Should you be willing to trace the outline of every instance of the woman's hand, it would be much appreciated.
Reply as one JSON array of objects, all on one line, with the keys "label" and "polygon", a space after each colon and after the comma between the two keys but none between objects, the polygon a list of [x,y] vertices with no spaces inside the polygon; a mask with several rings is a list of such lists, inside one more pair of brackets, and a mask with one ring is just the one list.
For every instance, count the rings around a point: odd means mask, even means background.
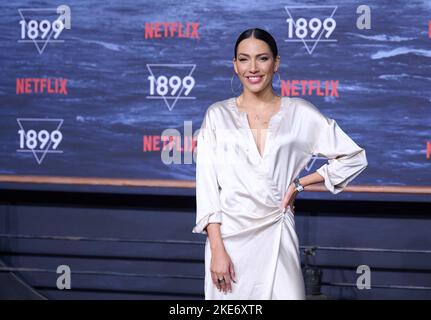
[{"label": "woman's hand", "polygon": [[296,196],[298,193],[298,192],[295,188],[294,184],[292,182],[289,186],[287,191],[283,198],[281,208],[287,209],[288,206],[290,206],[293,213],[295,212],[294,209],[294,203]]},{"label": "woman's hand", "polygon": [[[218,289],[219,291],[223,290],[223,292],[227,293],[227,291],[232,292],[232,281],[236,283],[236,277],[233,264],[230,257],[227,253],[225,249],[213,250],[212,253],[211,264],[210,268],[212,280],[214,284]],[[223,277],[224,281],[219,282],[218,279],[222,279]]]}]

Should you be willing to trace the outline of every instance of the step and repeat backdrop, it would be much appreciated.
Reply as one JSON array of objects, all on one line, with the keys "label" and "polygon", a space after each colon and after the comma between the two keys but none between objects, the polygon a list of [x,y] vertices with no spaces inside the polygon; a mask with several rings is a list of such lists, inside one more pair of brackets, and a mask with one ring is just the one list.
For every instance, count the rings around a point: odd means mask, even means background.
[{"label": "step and repeat backdrop", "polygon": [[[0,175],[85,177],[195,180],[195,164],[193,154],[196,144],[195,133],[200,127],[206,109],[214,102],[239,95],[241,91],[239,80],[234,75],[232,63],[235,41],[243,30],[258,26],[268,31],[276,38],[281,58],[280,79],[274,77],[274,87],[282,96],[301,97],[312,102],[326,115],[337,120],[342,129],[367,151],[369,167],[352,183],[383,186],[429,186],[431,182],[431,1],[325,1],[325,6],[315,1],[98,1],[77,0],[68,2],[48,1],[11,1],[2,3],[0,26]],[[313,172],[327,160],[315,157],[305,168],[303,174]],[[172,149],[167,156],[161,157],[167,147]]]}]

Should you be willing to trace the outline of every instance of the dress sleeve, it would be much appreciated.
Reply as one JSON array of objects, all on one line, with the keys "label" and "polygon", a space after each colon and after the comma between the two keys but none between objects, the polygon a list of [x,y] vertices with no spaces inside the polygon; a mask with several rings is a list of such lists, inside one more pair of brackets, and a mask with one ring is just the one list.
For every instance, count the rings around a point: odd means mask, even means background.
[{"label": "dress sleeve", "polygon": [[220,204],[220,187],[218,181],[215,163],[216,145],[214,128],[211,123],[211,119],[207,110],[200,129],[197,136],[196,163],[196,224],[192,231],[194,233],[198,233],[207,234],[206,228],[209,223],[221,223],[222,215]]},{"label": "dress sleeve", "polygon": [[313,155],[328,157],[328,162],[320,167],[317,171],[324,179],[325,186],[331,193],[336,194],[340,192],[356,177],[366,168],[368,164],[365,150],[357,145],[338,125],[335,120],[321,114],[318,118],[317,128],[318,134],[314,148]]}]

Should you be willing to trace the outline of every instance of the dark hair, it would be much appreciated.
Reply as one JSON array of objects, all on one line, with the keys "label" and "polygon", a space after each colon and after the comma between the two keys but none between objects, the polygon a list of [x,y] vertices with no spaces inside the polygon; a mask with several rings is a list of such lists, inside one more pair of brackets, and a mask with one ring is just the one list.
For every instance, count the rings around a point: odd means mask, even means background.
[{"label": "dark hair", "polygon": [[262,29],[258,28],[252,28],[246,30],[241,33],[236,42],[234,52],[234,56],[236,59],[237,55],[237,49],[240,42],[245,39],[253,37],[257,39],[261,40],[267,43],[269,47],[272,52],[274,59],[276,58],[278,54],[278,50],[276,42],[272,35],[268,32]]}]

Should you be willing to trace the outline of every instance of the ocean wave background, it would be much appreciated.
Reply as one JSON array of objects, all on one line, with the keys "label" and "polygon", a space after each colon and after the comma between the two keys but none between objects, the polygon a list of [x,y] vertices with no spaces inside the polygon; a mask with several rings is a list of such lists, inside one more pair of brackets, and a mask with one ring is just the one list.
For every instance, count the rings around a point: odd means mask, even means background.
[{"label": "ocean wave background", "polygon": [[[431,50],[427,30],[431,6],[429,1],[400,1],[372,3],[372,30],[356,30],[355,23],[357,1],[329,1],[324,4],[337,6],[336,14],[337,28],[333,36],[337,43],[318,43],[311,56],[301,42],[287,42],[286,6],[303,5],[317,5],[316,1],[188,1],[180,4],[175,1],[148,2],[127,0],[116,2],[75,0],[72,5],[72,30],[66,30],[62,36],[65,43],[49,43],[40,56],[33,44],[17,43],[20,31],[18,8],[57,6],[55,1],[34,2],[29,0],[4,3],[0,23],[0,101],[1,105],[0,132],[0,173],[7,174],[67,175],[134,178],[195,179],[195,165],[164,165],[158,152],[142,152],[143,135],[160,135],[165,128],[175,128],[182,132],[184,121],[193,120],[193,131],[199,128],[206,109],[211,103],[239,94],[231,91],[233,49],[236,38],[244,29],[258,26],[271,32],[278,42],[282,65],[279,70],[283,80],[296,79],[339,80],[339,98],[304,96],[329,117],[335,118],[342,128],[367,150],[369,167],[354,183],[385,185],[429,185],[431,181],[431,161],[425,158],[426,141],[431,139],[431,63]],[[64,118],[62,155],[48,154],[40,165],[31,154],[18,154],[17,117]],[[162,99],[146,99],[149,89],[147,64],[185,63],[197,65],[194,74],[196,85],[190,94],[196,98],[179,100],[171,111]],[[178,39],[144,40],[144,22],[189,21],[199,22],[200,39]],[[15,95],[15,79],[21,77],[68,78],[68,96],[30,95]],[[315,14],[328,14],[322,10]],[[318,162],[310,170],[315,171]]]}]

